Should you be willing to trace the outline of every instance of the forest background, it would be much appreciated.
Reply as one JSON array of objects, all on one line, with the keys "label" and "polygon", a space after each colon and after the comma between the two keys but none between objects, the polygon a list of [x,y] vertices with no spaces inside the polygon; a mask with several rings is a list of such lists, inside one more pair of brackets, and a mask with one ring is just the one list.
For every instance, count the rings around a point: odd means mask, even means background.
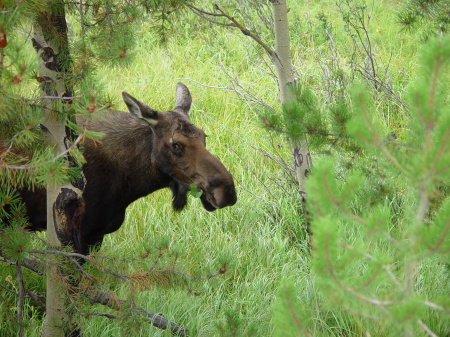
[{"label": "forest background", "polygon": [[[155,11],[128,13],[116,35],[107,31],[89,39],[114,42],[85,46],[82,37],[91,34],[80,27],[80,12],[70,10],[67,15],[73,67],[84,74],[73,94],[80,97],[77,107],[82,110],[110,105],[126,111],[119,93],[126,91],[159,110],[169,109],[173,106],[174,86],[180,80],[189,86],[194,100],[191,119],[208,134],[208,149],[224,162],[236,179],[240,201],[233,207],[207,214],[193,196],[188,209],[178,214],[171,210],[169,191],[158,192],[131,205],[122,229],[106,237],[97,258],[103,269],[86,265],[87,271],[126,302],[158,313],[188,328],[192,336],[448,336],[450,321],[449,239],[450,221],[450,201],[448,194],[450,150],[448,5],[447,1],[411,1],[409,8],[404,1],[288,1],[292,60],[297,82],[294,106],[281,108],[275,70],[263,48],[239,29],[215,25],[173,1]],[[2,232],[3,256],[0,271],[0,335],[9,337],[24,331],[27,336],[39,336],[44,312],[36,300],[45,292],[45,279],[29,270],[23,269],[24,286],[29,292],[21,305],[24,316],[17,325],[19,282],[17,270],[17,249],[33,257],[31,250],[44,246],[45,233],[14,235],[11,229]],[[14,98],[39,98],[38,59],[30,41],[30,21],[23,20],[12,33],[0,25],[2,107]],[[97,304],[91,305],[81,298],[70,309],[80,314],[80,326],[87,336],[135,336],[171,334],[147,324],[146,317],[124,308],[118,312]],[[203,10],[228,12],[269,46],[274,45],[270,3],[225,1],[201,6]],[[313,165],[306,187],[306,210],[298,192],[290,142],[306,132]],[[13,141],[27,143],[37,137],[35,127],[17,126],[21,133]],[[103,1],[82,15],[103,16]],[[9,124],[11,115],[1,113],[2,128]],[[2,188],[3,207],[12,192]],[[2,15],[9,15],[8,7],[1,7]]]}]

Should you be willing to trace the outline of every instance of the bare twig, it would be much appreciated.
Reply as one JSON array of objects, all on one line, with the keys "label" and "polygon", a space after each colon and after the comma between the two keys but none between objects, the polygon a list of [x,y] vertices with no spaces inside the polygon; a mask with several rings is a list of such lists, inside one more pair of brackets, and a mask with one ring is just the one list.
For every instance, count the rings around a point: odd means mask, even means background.
[{"label": "bare twig", "polygon": [[[215,4],[215,9],[221,13],[217,13],[207,12],[187,3],[183,4],[190,9],[193,13],[199,16],[208,21],[218,25],[226,26],[238,28],[245,35],[250,37],[262,47],[272,59],[275,55],[275,51],[266,44],[255,34],[248,29],[234,18],[223,11]],[[232,23],[223,23],[216,20],[211,19],[212,16],[213,18],[221,17],[225,18]]]},{"label": "bare twig", "polygon": [[276,158],[277,157],[272,154],[265,151],[261,148],[255,145],[250,143],[245,139],[231,130],[227,128],[212,117],[205,111],[200,109],[197,106],[197,110],[201,112],[208,118],[215,122],[222,127],[222,128],[241,140],[242,141],[249,146],[255,150],[261,153],[262,155],[267,157],[277,162]]},{"label": "bare twig", "polygon": [[424,301],[423,304],[430,308],[434,309],[435,310],[440,310],[446,312],[448,314],[450,314],[450,308],[448,308],[444,307],[432,302],[428,301]]},{"label": "bare twig", "polygon": [[[45,306],[40,299],[40,298],[45,299],[45,298],[46,297],[41,294],[32,292],[28,289],[24,288],[24,291],[28,294],[28,298],[29,297],[32,299],[45,311]],[[0,288],[10,293],[16,295],[14,296],[19,296],[19,293],[2,285],[0,285]],[[27,296],[24,296],[24,298],[27,298]]]},{"label": "bare twig", "polygon": [[[243,164],[247,166],[247,171],[251,172],[252,174],[255,178],[264,188],[270,195],[275,201],[277,197],[276,197],[268,186],[260,179],[258,174],[255,172],[253,170],[244,159],[235,152],[236,155],[240,160]],[[260,198],[261,199],[265,201],[264,199]]]},{"label": "bare twig", "polygon": [[6,96],[6,98],[22,101],[30,102],[44,100],[58,100],[69,101],[73,100],[77,98],[81,98],[82,96],[65,97],[55,96],[43,96],[35,98],[17,98],[9,96]]},{"label": "bare twig", "polygon": [[224,23],[213,19],[210,17],[221,17],[225,16],[221,14],[207,12],[197,8],[192,5],[186,3],[185,6],[186,6],[195,14],[205,20],[214,24],[227,27],[234,27],[236,26],[232,23]]},{"label": "bare twig", "polygon": [[373,0],[368,13],[366,6],[353,3],[349,0],[343,1],[334,1],[344,19],[354,33],[351,37],[353,42],[354,50],[351,63],[355,72],[360,73],[362,77],[378,91],[382,91],[386,94],[395,98],[396,102],[404,108],[408,108],[408,104],[392,89],[392,84],[386,80],[388,73],[388,69],[390,65],[390,60],[384,71],[384,78],[379,75],[380,71],[376,61],[376,56],[369,31],[369,25],[374,8],[374,2]]},{"label": "bare twig", "polygon": [[46,307],[45,304],[39,299],[41,298],[45,299],[45,296],[41,295],[42,294],[31,292],[30,290],[26,289],[25,290],[29,297],[33,299],[35,303],[39,305],[44,312],[46,311]]},{"label": "bare twig", "polygon": [[13,294],[17,296],[18,294],[17,292],[0,284],[0,288],[2,288],[2,289],[7,291],[8,292]]},{"label": "bare twig", "polygon": [[215,86],[209,85],[202,83],[190,78],[176,78],[177,80],[194,82],[195,83],[203,87],[211,88],[216,89],[225,90],[234,91],[235,93],[235,89],[234,88],[226,87]]},{"label": "bare twig", "polygon": [[258,98],[252,94],[241,85],[238,80],[234,78],[229,74],[225,71],[225,67],[220,63],[219,64],[222,68],[224,72],[229,78],[234,87],[230,87],[214,86],[205,84],[197,81],[190,78],[176,78],[180,80],[190,81],[198,84],[201,86],[209,88],[232,91],[242,98],[242,101],[246,103],[250,108],[249,102],[255,104],[263,106],[269,109],[275,110],[274,108],[262,100]]},{"label": "bare twig", "polygon": [[112,319],[116,319],[120,318],[118,316],[106,313],[90,313],[89,316],[104,317],[106,317]]},{"label": "bare twig", "polygon": [[209,275],[204,277],[200,276],[197,276],[187,273],[177,270],[172,269],[172,270],[167,269],[167,270],[156,271],[158,272],[156,273],[163,274],[177,274],[189,277],[190,278],[200,280],[209,280],[209,279],[217,277],[224,273],[222,270],[214,274]]}]

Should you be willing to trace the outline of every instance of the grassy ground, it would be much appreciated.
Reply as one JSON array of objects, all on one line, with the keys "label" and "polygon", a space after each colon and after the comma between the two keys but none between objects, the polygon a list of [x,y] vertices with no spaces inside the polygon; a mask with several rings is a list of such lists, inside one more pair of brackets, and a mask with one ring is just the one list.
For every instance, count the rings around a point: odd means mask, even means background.
[{"label": "grassy ground", "polygon": [[[239,199],[236,206],[210,213],[202,209],[200,201],[191,197],[189,208],[180,213],[174,213],[170,207],[171,195],[166,191],[160,191],[138,201],[129,207],[126,220],[121,229],[105,239],[99,254],[133,259],[149,252],[148,259],[121,267],[124,273],[138,273],[147,271],[161,252],[158,268],[175,269],[192,275],[205,277],[215,273],[226,264],[226,273],[208,280],[201,280],[177,274],[165,277],[156,277],[137,282],[110,281],[119,296],[132,299],[136,304],[189,327],[192,336],[270,336],[276,334],[274,320],[278,295],[287,281],[293,283],[297,306],[314,313],[315,321],[311,336],[366,336],[367,324],[374,324],[370,331],[379,330],[378,336],[389,335],[381,324],[364,322],[362,318],[338,310],[331,311],[327,300],[317,291],[314,278],[310,273],[307,241],[298,201],[295,196],[295,186],[282,169],[263,152],[275,153],[290,162],[289,146],[282,137],[268,134],[261,128],[257,106],[242,100],[233,91],[214,88],[230,86],[231,80],[238,78],[239,83],[272,106],[278,106],[277,82],[258,68],[262,57],[252,41],[235,30],[212,27],[189,14],[164,45],[160,44],[158,35],[145,24],[138,27],[136,48],[129,51],[134,57],[130,63],[119,66],[100,65],[97,70],[98,82],[115,101],[118,109],[126,109],[120,98],[121,91],[126,91],[158,110],[165,110],[173,108],[176,82],[181,80],[190,88],[194,102],[191,119],[208,134],[208,147],[229,169],[236,179]],[[320,100],[325,98],[322,84],[323,72],[321,66],[330,57],[317,14],[324,13],[335,31],[342,64],[347,60],[346,47],[351,43],[343,22],[333,1],[305,1],[291,1],[292,43],[293,62],[300,80],[316,88]],[[411,71],[416,67],[416,37],[402,31],[395,23],[395,8],[401,1],[376,1],[370,28],[380,66],[389,67],[395,88],[401,92],[408,89]],[[86,336],[164,336],[164,332],[145,324],[134,324],[132,316],[122,321],[92,316],[82,321]],[[386,123],[397,131],[402,127],[396,123],[402,111],[389,107],[384,111],[381,106],[379,113],[387,116]],[[39,336],[39,314],[30,316],[29,336]],[[98,307],[91,311],[105,312],[106,308]]]}]

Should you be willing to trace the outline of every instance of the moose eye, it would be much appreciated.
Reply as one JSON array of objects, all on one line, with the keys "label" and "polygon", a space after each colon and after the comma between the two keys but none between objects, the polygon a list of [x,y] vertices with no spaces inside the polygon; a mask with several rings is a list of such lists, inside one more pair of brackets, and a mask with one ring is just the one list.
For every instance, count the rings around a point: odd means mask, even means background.
[{"label": "moose eye", "polygon": [[179,153],[182,151],[182,147],[179,143],[175,143],[175,142],[171,144],[172,148],[173,151]]}]

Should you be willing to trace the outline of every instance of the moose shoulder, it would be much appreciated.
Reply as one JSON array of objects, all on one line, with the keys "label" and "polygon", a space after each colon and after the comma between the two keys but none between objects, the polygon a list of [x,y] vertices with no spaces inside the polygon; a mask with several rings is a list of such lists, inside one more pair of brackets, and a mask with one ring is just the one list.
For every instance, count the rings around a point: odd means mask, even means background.
[{"label": "moose shoulder", "polygon": [[[176,104],[173,110],[163,112],[157,111],[125,92],[121,93],[130,113],[109,110],[101,119],[78,122],[85,123],[88,130],[101,132],[105,135],[99,140],[86,140],[84,144],[84,154],[86,162],[83,168],[86,184],[83,194],[85,205],[85,211],[81,226],[81,236],[76,250],[86,254],[92,246],[101,243],[104,235],[116,231],[123,223],[127,206],[134,201],[159,189],[170,188],[173,193],[172,205],[175,210],[181,210],[186,206],[191,184],[195,184],[203,192],[200,198],[205,209],[211,211],[235,204],[237,199],[233,178],[223,164],[206,149],[204,132],[190,122],[189,113],[192,100],[189,90],[184,84],[178,83],[176,89]],[[32,229],[42,229],[46,226],[42,209],[36,200],[37,194],[23,193]],[[41,195],[37,198],[45,201],[45,197]]]}]

